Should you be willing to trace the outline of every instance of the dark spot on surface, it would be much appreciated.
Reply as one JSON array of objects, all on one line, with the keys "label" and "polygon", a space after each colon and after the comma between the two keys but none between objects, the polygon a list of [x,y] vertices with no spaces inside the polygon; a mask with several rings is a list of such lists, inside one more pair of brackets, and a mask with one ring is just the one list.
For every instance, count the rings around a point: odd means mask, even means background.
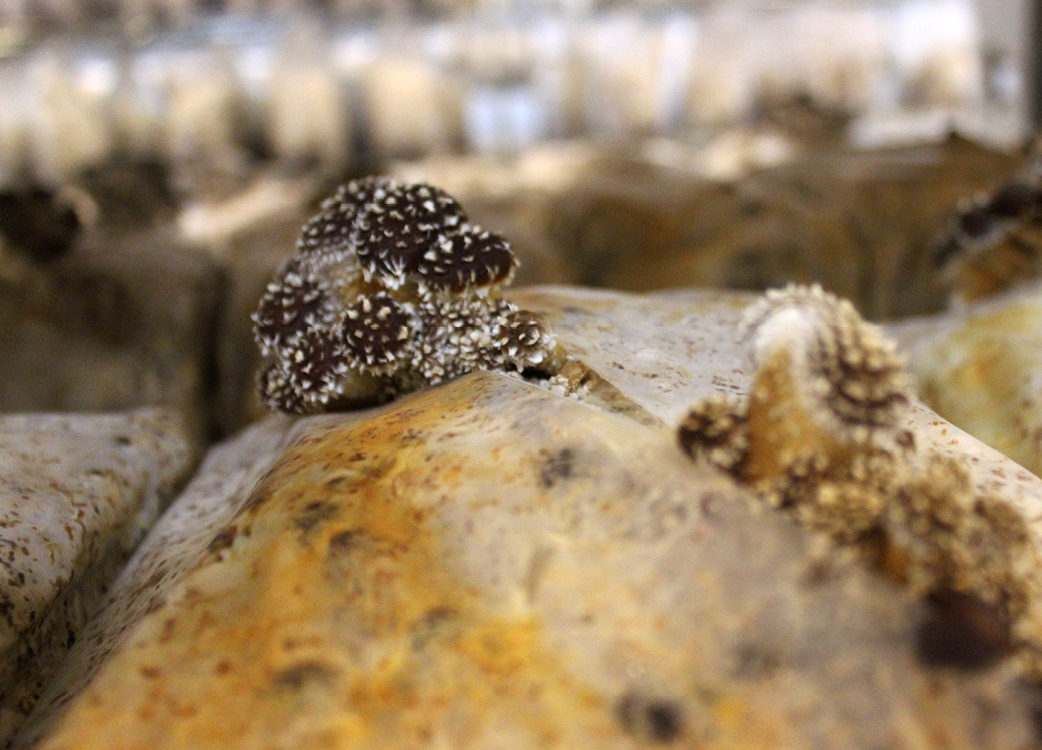
[{"label": "dark spot on surface", "polygon": [[573,449],[567,447],[544,457],[541,465],[539,475],[543,487],[549,489],[559,482],[568,480],[573,476],[575,456]]},{"label": "dark spot on surface", "polygon": [[156,666],[147,665],[141,667],[140,670],[141,675],[147,679],[156,679],[161,674],[161,670]]},{"label": "dark spot on surface", "polygon": [[526,367],[520,372],[523,378],[530,381],[545,381],[550,379],[555,374],[547,370],[536,367]]},{"label": "dark spot on surface", "polygon": [[617,702],[615,710],[616,716],[626,732],[637,737],[663,743],[671,742],[680,736],[683,731],[683,719],[681,707],[673,700],[653,698],[634,691],[626,694]]},{"label": "dark spot on surface", "polygon": [[899,430],[895,437],[895,442],[902,448],[910,451],[915,449],[915,441],[914,434],[909,430]]},{"label": "dark spot on surface", "polygon": [[315,661],[305,661],[279,671],[274,675],[273,684],[277,687],[298,690],[309,684],[327,684],[333,681],[338,673],[334,667]]},{"label": "dark spot on surface", "polygon": [[436,606],[427,611],[412,627],[410,631],[412,649],[421,650],[436,637],[445,630],[447,625],[457,616],[457,610],[447,606]]},{"label": "dark spot on surface", "polygon": [[781,663],[779,655],[757,643],[742,643],[733,652],[734,664],[732,672],[733,676],[742,679],[752,679],[769,678],[777,671]]},{"label": "dark spot on surface", "polygon": [[837,571],[832,562],[825,560],[814,560],[809,563],[800,577],[799,582],[801,586],[812,589],[824,585],[835,578]]},{"label": "dark spot on surface", "polygon": [[329,539],[328,555],[344,555],[350,553],[357,544],[361,533],[353,529],[337,533]]},{"label": "dark spot on surface", "polygon": [[699,506],[702,516],[708,519],[717,520],[721,520],[724,516],[724,510],[725,506],[728,501],[721,493],[711,492],[704,495],[699,502]]},{"label": "dark spot on surface", "polygon": [[127,436],[123,435],[119,435],[114,438],[114,440],[118,445],[123,446],[128,446],[132,443],[131,439]]},{"label": "dark spot on surface", "polygon": [[959,227],[967,236],[974,239],[979,238],[984,236],[994,229],[994,220],[990,212],[984,206],[976,206],[964,212],[959,218]]},{"label": "dark spot on surface", "polygon": [[918,659],[929,667],[950,667],[967,670],[984,669],[997,663],[1010,654],[1012,647],[1009,617],[1000,606],[988,603],[973,594],[953,591],[937,591],[926,597],[927,613],[917,629],[915,648]]},{"label": "dark spot on surface", "polygon": [[398,439],[399,443],[403,445],[417,443],[423,441],[427,436],[425,432],[414,428],[406,428],[400,435]]},{"label": "dark spot on surface", "polygon": [[303,508],[293,519],[293,524],[297,529],[306,534],[318,526],[336,515],[338,508],[336,504],[328,502],[317,501],[311,503]]},{"label": "dark spot on surface", "polygon": [[212,539],[207,548],[208,552],[216,554],[232,546],[238,534],[238,526],[233,524],[220,532]]}]

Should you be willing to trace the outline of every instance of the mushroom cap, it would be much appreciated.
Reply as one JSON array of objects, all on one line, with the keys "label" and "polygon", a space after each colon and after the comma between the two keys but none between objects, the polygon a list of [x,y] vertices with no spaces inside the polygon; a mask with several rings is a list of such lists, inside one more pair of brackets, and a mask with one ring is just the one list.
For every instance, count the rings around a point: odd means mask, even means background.
[{"label": "mushroom cap", "polygon": [[354,238],[357,218],[362,210],[374,201],[399,188],[399,183],[391,178],[381,177],[365,177],[340,186],[333,195],[323,201],[319,212],[306,222],[297,240],[297,249],[299,256],[312,258],[327,257],[334,260],[344,255],[354,253]]},{"label": "mushroom cap", "polygon": [[257,381],[258,392],[264,405],[270,409],[299,414],[308,412],[308,406],[304,399],[302,392],[295,388],[290,375],[285,369],[283,360],[276,360],[267,364],[258,372]]},{"label": "mushroom cap", "polygon": [[419,273],[422,258],[431,248],[453,236],[466,224],[466,216],[458,202],[442,190],[423,183],[406,184],[395,182],[382,189],[374,191],[373,197],[359,213],[356,225],[356,250],[358,259],[365,272],[396,288],[406,275],[412,276]]},{"label": "mushroom cap", "polygon": [[705,457],[714,465],[727,471],[736,471],[744,458],[749,446],[746,424],[745,404],[741,403],[737,397],[730,394],[715,394],[694,405],[678,427],[677,436],[680,447],[686,454],[695,459]]},{"label": "mushroom cap", "polygon": [[399,367],[407,356],[412,338],[418,325],[415,314],[406,304],[398,303],[388,295],[380,294],[372,296],[362,296],[353,304],[347,307],[339,324],[339,334],[345,353],[357,367],[376,373],[390,372]]},{"label": "mushroom cap", "polygon": [[1042,219],[1042,187],[1038,184],[1040,176],[1026,171],[1006,182],[989,195],[981,194],[962,203],[932,245],[932,258],[935,268],[949,274],[973,259],[990,253],[1004,244],[1013,252],[1026,257],[1039,254],[1040,248],[1035,247],[1033,241],[1026,241],[1016,236],[1021,229]]},{"label": "mushroom cap", "polygon": [[429,288],[443,292],[459,293],[469,288],[478,288],[504,283],[510,278],[516,265],[516,260],[506,241],[498,235],[466,224],[461,231],[436,243],[419,258],[416,271]]},{"label": "mushroom cap", "polygon": [[556,345],[555,338],[546,323],[537,315],[527,310],[512,309],[503,317],[496,343],[501,355],[520,370],[541,364]]},{"label": "mushroom cap", "polygon": [[274,280],[268,284],[256,311],[253,315],[255,340],[265,352],[277,352],[281,356],[289,356],[297,346],[297,341],[306,331],[327,326],[336,319],[337,301],[329,293],[322,282],[303,267],[297,259],[293,258],[282,267]]},{"label": "mushroom cap", "polygon": [[782,290],[770,290],[764,298],[747,311],[742,325],[746,336],[752,336],[758,368],[776,351],[786,351],[793,364],[793,380],[800,386],[807,413],[814,415],[817,420],[856,440],[876,429],[895,428],[910,405],[911,393],[904,360],[878,327],[862,319],[850,302],[826,292],[818,285],[806,286],[790,285]]},{"label": "mushroom cap", "polygon": [[303,413],[320,410],[323,406],[341,395],[343,378],[349,371],[350,362],[343,346],[336,336],[334,330],[327,327],[316,327],[304,330],[294,339],[291,354],[287,356],[280,356],[260,373],[258,384],[262,400],[268,405],[290,412]]}]

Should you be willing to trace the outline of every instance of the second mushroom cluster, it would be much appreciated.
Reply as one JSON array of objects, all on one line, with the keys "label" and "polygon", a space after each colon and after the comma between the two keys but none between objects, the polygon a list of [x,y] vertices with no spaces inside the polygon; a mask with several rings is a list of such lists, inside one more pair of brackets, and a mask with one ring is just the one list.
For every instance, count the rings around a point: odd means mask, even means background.
[{"label": "second mushroom cluster", "polygon": [[341,186],[305,225],[297,242],[295,255],[288,259],[268,286],[253,317],[257,342],[270,361],[260,374],[260,395],[269,407],[297,413],[321,411],[338,405],[378,401],[478,369],[548,369],[556,349],[553,335],[536,314],[519,309],[500,295],[516,268],[516,259],[503,238],[470,223],[458,202],[442,190],[424,183],[405,183],[386,177],[369,177]]}]

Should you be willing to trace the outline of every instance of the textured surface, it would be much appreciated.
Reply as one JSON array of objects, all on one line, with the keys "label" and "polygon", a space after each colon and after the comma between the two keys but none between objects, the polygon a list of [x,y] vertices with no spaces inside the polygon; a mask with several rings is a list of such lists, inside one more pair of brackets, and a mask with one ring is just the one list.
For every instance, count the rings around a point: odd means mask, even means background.
[{"label": "textured surface", "polygon": [[286,418],[272,417],[244,431],[233,440],[212,448],[193,480],[156,524],[108,589],[99,616],[93,618],[80,634],[70,651],[57,678],[51,681],[36,707],[36,733],[54,716],[55,711],[82,688],[109,654],[120,646],[134,625],[143,617],[161,606],[170,591],[236,514],[258,477],[280,453],[285,435],[291,424]]},{"label": "textured surface", "polygon": [[50,671],[78,636],[86,619],[132,549],[191,470],[195,451],[181,422],[166,411],[149,410],[117,415],[47,416],[35,415],[0,417],[0,685],[0,743],[27,712]]},{"label": "textured surface", "polygon": [[[677,446],[673,429],[692,402],[715,393],[745,397],[752,371],[736,325],[751,297],[714,292],[652,296],[548,288],[519,291],[511,299],[547,317],[566,348],[586,367],[587,405],[502,374],[475,373],[373,410],[297,420],[263,422],[220,450],[147,539],[50,688],[20,747],[43,735],[42,748],[269,747],[630,748],[667,742],[711,748],[1021,748],[1035,742],[1032,712],[991,612],[958,597],[923,600],[771,511],[722,473],[690,461]],[[988,493],[1037,525],[1041,481],[916,404],[905,422],[923,454],[960,462],[975,493]]]},{"label": "textured surface", "polygon": [[1037,474],[1042,474],[1042,311],[1037,285],[940,315],[898,323],[890,327],[908,355],[910,369],[918,380],[923,399],[946,418]]},{"label": "textured surface", "polygon": [[734,485],[687,462],[665,435],[502,376],[477,373],[369,414],[317,418],[300,426],[297,438],[159,607],[145,617],[40,747],[46,748],[219,747],[639,747],[678,739],[704,747],[912,747],[924,737],[942,737],[949,747],[1027,747],[1029,726],[1000,671],[969,679],[919,667],[912,648],[918,606],[883,581],[815,554],[799,531],[776,516],[757,514]]}]

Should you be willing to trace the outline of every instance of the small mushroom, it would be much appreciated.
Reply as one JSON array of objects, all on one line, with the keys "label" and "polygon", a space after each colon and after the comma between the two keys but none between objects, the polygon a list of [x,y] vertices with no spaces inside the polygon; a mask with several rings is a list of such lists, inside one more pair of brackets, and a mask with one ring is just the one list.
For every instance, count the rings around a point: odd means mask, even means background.
[{"label": "small mushroom", "polygon": [[862,466],[861,461],[880,452],[901,452],[910,439],[900,426],[912,400],[902,358],[877,327],[862,320],[851,304],[815,286],[793,286],[771,291],[745,312],[740,336],[751,343],[754,373],[748,398],[744,402],[731,395],[717,394],[694,405],[679,427],[678,438],[683,449],[695,459],[703,458],[749,482],[773,483],[821,475],[829,466]]},{"label": "small mushroom", "polygon": [[737,474],[748,452],[749,445],[744,404],[731,394],[715,394],[698,403],[691,409],[678,428],[678,437],[682,449],[694,459],[704,458],[723,470]]},{"label": "small mushroom", "polygon": [[956,299],[969,302],[1000,292],[1026,280],[1038,278],[1042,273],[1042,149],[1040,141],[1019,173],[989,194],[982,193],[964,201],[953,214],[932,245],[933,261],[943,280],[953,289]]},{"label": "small mushroom", "polygon": [[264,355],[273,358],[258,381],[263,401],[271,407],[301,413],[381,400],[478,369],[555,372],[563,360],[550,329],[536,314],[521,310],[500,296],[517,263],[505,239],[470,223],[459,204],[443,190],[422,183],[410,184],[383,177],[370,177],[341,186],[305,225],[297,242],[297,254],[285,262],[265,292],[253,317],[255,337]]},{"label": "small mushroom", "polygon": [[346,356],[374,374],[384,374],[392,372],[400,366],[404,357],[408,356],[410,339],[415,335],[418,323],[415,314],[406,303],[399,303],[387,295],[379,294],[371,297],[363,295],[353,304],[346,308],[339,324],[338,337],[343,343]]},{"label": "small mushroom", "polygon": [[298,255],[305,257],[354,255],[355,218],[363,208],[395,185],[392,179],[381,177],[373,177],[354,181],[341,186],[320,204],[320,211],[305,223],[297,242]]},{"label": "small mushroom", "polygon": [[854,452],[878,438],[893,437],[910,403],[910,391],[903,360],[877,327],[862,320],[849,302],[814,287],[791,286],[770,292],[748,311],[743,322],[744,335],[752,340],[756,371],[746,411],[749,446],[744,470],[753,477],[776,476],[796,462],[820,457],[828,460]]},{"label": "small mushroom", "polygon": [[976,492],[965,464],[936,454],[919,455],[912,434],[904,428],[913,401],[903,362],[881,330],[861,319],[851,305],[816,287],[791,286],[768,294],[747,311],[741,331],[751,345],[755,367],[747,400],[719,394],[696,403],[678,428],[677,439],[686,454],[726,471],[769,504],[785,510],[800,523],[856,550],[886,573],[923,595],[939,590],[961,592],[976,598],[1012,620],[1015,631],[1037,627],[1042,620],[1038,574],[1042,564],[1021,514],[1000,500]]},{"label": "small mushroom", "polygon": [[279,272],[278,280],[268,284],[253,318],[255,337],[264,354],[277,353],[285,358],[291,356],[303,333],[332,325],[337,319],[337,300],[314,274],[310,273],[295,259],[291,259]]}]

